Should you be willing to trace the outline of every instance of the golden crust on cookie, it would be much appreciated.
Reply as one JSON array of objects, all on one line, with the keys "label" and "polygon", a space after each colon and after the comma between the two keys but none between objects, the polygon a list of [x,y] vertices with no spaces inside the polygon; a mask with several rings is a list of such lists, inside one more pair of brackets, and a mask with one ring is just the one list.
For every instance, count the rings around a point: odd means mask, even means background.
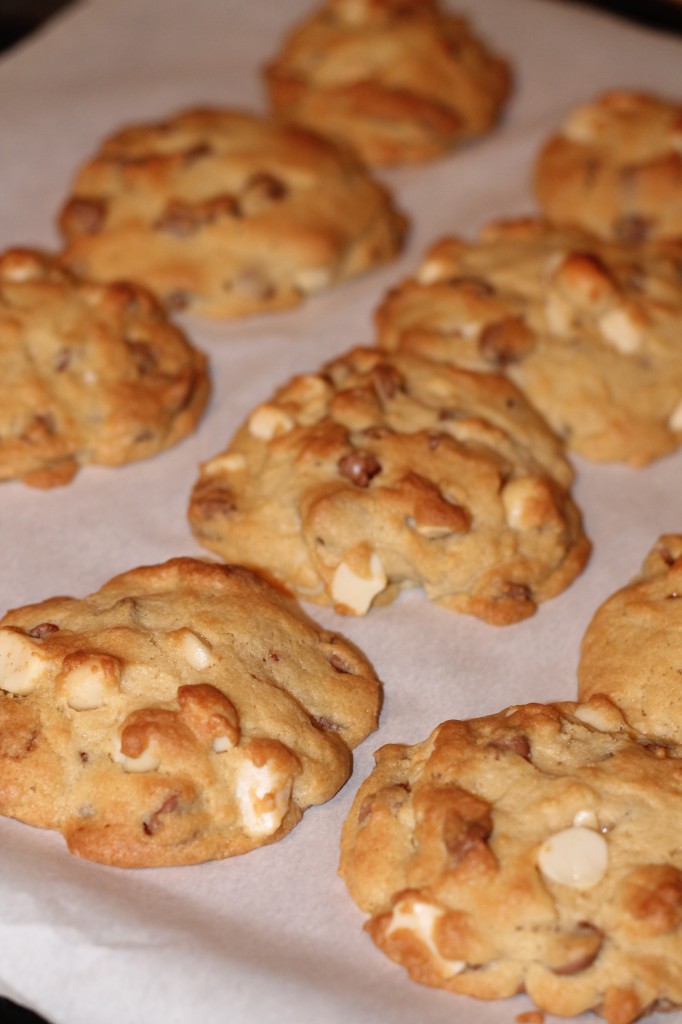
[{"label": "golden crust on cookie", "polygon": [[465,20],[442,10],[435,0],[330,0],[291,33],[281,50],[266,69],[266,80],[273,107],[283,116],[350,143],[368,164],[383,165],[422,161],[437,157],[475,136],[488,132],[494,126],[510,90],[509,66],[476,37]]},{"label": "golden crust on cookie", "polygon": [[55,598],[9,612],[0,622],[0,813],[37,826],[62,831],[73,854],[120,867],[178,865],[228,857],[280,839],[294,827],[307,807],[331,799],[351,772],[351,750],[376,727],[380,696],[379,681],[366,659],[345,640],[318,627],[287,597],[245,568],[180,558],[161,565],[138,568],[116,577],[87,599]]},{"label": "golden crust on cookie", "polygon": [[598,693],[605,694],[614,701],[634,728],[664,742],[682,743],[682,534],[661,535],[647,556],[641,570],[630,582],[608,598],[595,613],[583,638],[578,674],[581,700]]},{"label": "golden crust on cookie", "polygon": [[538,218],[491,223],[474,242],[445,238],[431,248],[415,276],[392,290],[377,310],[378,345],[389,350],[407,350],[436,361],[503,372],[519,386],[571,450],[596,461],[623,461],[637,467],[674,450],[682,443],[682,351],[679,340],[682,324],[682,242],[607,243],[576,229],[558,228]]},{"label": "golden crust on cookie", "polygon": [[576,225],[607,239],[638,241],[659,237],[682,238],[682,104],[658,96],[623,90],[613,90],[597,97],[572,111],[557,134],[543,146],[534,170],[535,190],[539,202],[549,218],[558,223]]},{"label": "golden crust on cookie", "polygon": [[569,1017],[594,1009],[612,1024],[628,1024],[648,1012],[682,1005],[682,854],[678,837],[682,800],[682,747],[663,748],[630,731],[615,706],[604,697],[585,703],[530,704],[469,721],[448,721],[438,726],[427,740],[410,747],[393,743],[378,750],[376,768],[359,789],[342,833],[340,871],[356,904],[371,917],[365,927],[376,944],[418,982],[486,1000],[507,998],[525,990],[542,1011]]},{"label": "golden crust on cookie", "polygon": [[97,154],[80,169],[59,220],[66,242],[64,262],[99,280],[127,277],[144,282],[167,306],[215,318],[239,317],[296,305],[306,297],[392,259],[401,247],[406,224],[384,187],[372,179],[353,154],[305,130],[246,113],[219,109],[196,109],[158,123],[128,127],[107,138]]},{"label": "golden crust on cookie", "polygon": [[34,486],[47,487],[68,483],[82,465],[95,463],[113,466],[148,457],[178,442],[194,429],[208,399],[209,386],[205,356],[193,348],[179,329],[170,323],[154,298],[139,285],[117,283],[102,285],[80,279],[60,267],[52,256],[32,250],[11,248],[0,257],[0,480],[19,479]]},{"label": "golden crust on cookie", "polygon": [[402,589],[420,586],[435,603],[501,625],[532,616],[538,603],[562,591],[582,569],[590,551],[578,511],[569,494],[573,472],[558,441],[512,383],[500,376],[442,367],[411,355],[392,355],[358,347],[323,367],[319,373],[297,376],[251,413],[226,450],[203,465],[190,502],[190,522],[199,541],[229,562],[236,557],[261,568],[305,600],[332,605],[338,612],[363,615],[374,604],[392,601]]}]

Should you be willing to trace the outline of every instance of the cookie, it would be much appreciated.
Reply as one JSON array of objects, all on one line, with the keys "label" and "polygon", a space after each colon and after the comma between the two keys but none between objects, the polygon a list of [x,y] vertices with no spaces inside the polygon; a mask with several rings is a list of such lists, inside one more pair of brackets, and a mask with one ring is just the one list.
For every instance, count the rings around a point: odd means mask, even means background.
[{"label": "cookie", "polygon": [[550,138],[542,148],[534,169],[534,182],[537,199],[548,217],[558,223],[579,226],[605,239],[638,241],[659,237],[682,237],[682,104],[658,96],[623,90],[612,90],[572,110],[557,134]]},{"label": "cookie", "polygon": [[425,741],[412,746],[390,744],[378,750],[376,769],[360,787],[343,829],[340,870],[353,899],[369,917],[365,927],[378,947],[423,984],[486,1000],[507,998],[525,991],[544,1012],[570,1017],[594,1009],[611,1024],[629,1024],[647,1012],[679,1008],[682,1003],[682,852],[678,838],[682,809],[682,748],[656,747],[628,729],[614,705],[603,697],[586,703],[530,704],[469,721],[444,721]]},{"label": "cookie", "polygon": [[325,365],[320,372],[296,377],[253,411],[224,451],[203,465],[190,502],[190,522],[199,542],[229,562],[237,558],[261,568],[304,600],[330,605],[339,613],[363,615],[375,604],[391,602],[402,589],[420,586],[434,603],[502,625],[532,616],[538,603],[562,591],[582,569],[589,551],[578,510],[569,494],[573,472],[558,441],[511,382],[499,376],[443,367],[411,355],[390,355],[359,347]]},{"label": "cookie", "polygon": [[521,389],[572,451],[595,461],[620,461],[638,467],[677,449],[682,441],[682,352],[678,343],[682,326],[682,242],[605,243],[579,230],[558,228],[539,218],[491,223],[473,243],[450,237],[434,245],[414,277],[391,291],[376,313],[378,345],[389,350],[404,349],[438,361],[505,372]]},{"label": "cookie", "polygon": [[581,700],[598,693],[605,694],[615,702],[633,727],[664,742],[682,743],[682,601],[682,535],[671,534],[661,536],[647,557],[639,574],[630,582],[607,599],[596,612],[583,638],[578,674]]},{"label": "cookie", "polygon": [[346,641],[309,621],[292,601],[247,569],[179,557],[162,565],[137,568],[114,578],[86,599],[59,597],[9,612],[0,622],[0,812],[29,824],[62,832],[72,854],[119,867],[182,865],[231,856],[280,839],[294,827],[307,807],[331,799],[351,772],[351,750],[376,727],[380,685],[368,661]]},{"label": "cookie", "polygon": [[407,224],[382,185],[373,180],[351,152],[302,129],[244,113],[218,109],[196,109],[159,123],[133,126],[111,136],[77,174],[71,195],[59,218],[66,245],[63,257],[66,264],[96,279],[107,281],[123,277],[142,281],[167,307],[216,318],[238,317],[294,306],[310,295],[392,259],[400,249]]},{"label": "cookie", "polygon": [[83,464],[115,466],[148,457],[174,444],[193,431],[206,405],[209,389],[206,359],[167,318],[153,297],[143,288],[133,284],[100,285],[78,278],[61,268],[52,256],[32,250],[11,248],[0,257],[0,481],[19,479],[32,486],[49,487],[68,483]]},{"label": "cookie", "polygon": [[507,62],[489,50],[461,17],[445,12],[435,0],[329,0],[292,31],[278,54],[266,68],[266,82],[272,105],[280,115],[351,144],[369,165],[388,165],[430,160],[488,131],[495,125],[510,91],[510,74]]}]

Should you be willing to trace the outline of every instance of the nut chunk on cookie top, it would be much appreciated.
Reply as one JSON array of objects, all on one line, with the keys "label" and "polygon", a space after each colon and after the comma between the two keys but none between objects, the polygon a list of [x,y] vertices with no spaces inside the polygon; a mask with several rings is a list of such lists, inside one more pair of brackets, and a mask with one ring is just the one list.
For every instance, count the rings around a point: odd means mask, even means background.
[{"label": "nut chunk on cookie top", "polygon": [[432,247],[414,276],[389,292],[376,314],[380,346],[390,350],[405,349],[438,361],[503,372],[512,378],[572,450],[595,461],[623,461],[639,467],[676,449],[682,442],[682,288],[682,241],[604,242],[578,229],[559,228],[542,219],[527,218],[490,223],[475,242],[446,237]]},{"label": "nut chunk on cookie top", "polygon": [[60,267],[52,256],[32,250],[12,249],[0,254],[0,481],[19,479],[32,486],[47,487],[68,483],[83,464],[119,465],[152,455],[178,442],[193,430],[206,405],[209,389],[206,359],[167,318],[153,296],[139,285],[115,283],[102,285],[76,277]]},{"label": "nut chunk on cookie top", "polygon": [[357,348],[326,365],[320,372],[296,377],[253,411],[225,451],[203,465],[190,502],[190,521],[199,541],[228,561],[239,558],[266,571],[301,598],[334,607],[338,612],[362,615],[374,604],[393,600],[402,588],[421,586],[435,603],[501,625],[532,616],[539,602],[557,594],[581,571],[590,549],[569,491],[573,473],[560,444],[512,383],[500,376],[442,367],[414,356]]},{"label": "nut chunk on cookie top", "polygon": [[636,729],[661,741],[682,744],[682,551],[682,534],[668,534],[660,537],[646,558],[639,574],[630,582],[606,600],[596,612],[583,638],[578,674],[581,700],[601,692],[616,702],[630,724]]},{"label": "nut chunk on cookie top", "polygon": [[385,165],[430,160],[493,128],[510,91],[510,75],[507,63],[493,52],[474,34],[466,20],[446,12],[436,0],[329,0],[291,32],[281,50],[266,69],[266,80],[273,107],[283,116],[350,143],[368,164]]},{"label": "nut chunk on cookie top", "polygon": [[314,625],[289,598],[247,569],[184,558],[126,572],[86,599],[56,598],[9,612],[0,622],[0,813],[37,826],[62,831],[73,854],[120,867],[182,865],[235,855],[281,838],[293,828],[307,807],[330,799],[351,774],[351,750],[376,727],[381,687],[368,661],[345,640]]},{"label": "nut chunk on cookie top", "polygon": [[371,917],[365,926],[375,943],[420,983],[487,1000],[510,997],[524,990],[544,1012],[570,1017],[593,1009],[613,1024],[628,1024],[648,1012],[682,1006],[682,853],[678,836],[682,810],[682,747],[660,748],[628,729],[618,710],[606,697],[583,703],[529,704],[470,721],[449,721],[438,726],[427,740],[412,747],[390,744],[377,751],[377,767],[359,789],[342,834],[340,871],[356,904]]},{"label": "nut chunk on cookie top", "polygon": [[620,89],[607,92],[571,111],[558,133],[549,139],[541,151],[534,172],[537,198],[547,215],[557,223],[578,225],[606,239],[633,240],[682,237],[682,103],[658,96]]},{"label": "nut chunk on cookie top", "polygon": [[233,110],[199,109],[177,115],[164,122],[126,128],[111,136],[77,174],[71,196],[61,212],[60,225],[66,240],[65,263],[99,280],[130,278],[144,282],[168,307],[217,318],[237,317],[294,306],[307,296],[392,259],[401,247],[406,223],[383,186],[374,181],[352,153],[303,129]]}]

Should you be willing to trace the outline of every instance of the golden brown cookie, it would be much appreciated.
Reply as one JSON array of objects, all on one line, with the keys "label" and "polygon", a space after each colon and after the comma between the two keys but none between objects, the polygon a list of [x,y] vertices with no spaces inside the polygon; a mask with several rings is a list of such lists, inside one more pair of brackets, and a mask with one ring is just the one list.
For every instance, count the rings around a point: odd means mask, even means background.
[{"label": "golden brown cookie", "polygon": [[19,479],[34,486],[47,487],[68,483],[82,465],[95,463],[113,466],[145,458],[173,445],[194,429],[207,401],[209,389],[206,360],[168,319],[152,296],[140,286],[129,284],[100,285],[78,278],[58,266],[53,257],[32,250],[10,249],[0,256],[0,480]]},{"label": "golden brown cookie", "polygon": [[495,54],[472,32],[467,21],[443,10],[437,0],[329,0],[290,33],[280,52],[266,68],[266,81],[273,106],[280,115],[351,144],[368,164],[383,165],[422,161],[437,157],[475,136],[488,132],[496,122],[510,90],[510,73],[506,62]]},{"label": "golden brown cookie", "polygon": [[378,680],[366,659],[345,640],[314,625],[289,598],[246,569],[183,558],[121,574],[86,599],[56,598],[9,612],[0,623],[0,812],[33,825],[62,831],[73,854],[120,867],[179,865],[232,856],[280,839],[294,827],[307,807],[331,799],[351,772],[351,750],[376,727],[380,695]]},{"label": "golden brown cookie", "polygon": [[659,237],[682,237],[682,104],[662,97],[624,90],[613,90],[597,97],[572,111],[557,134],[544,145],[534,169],[535,190],[539,202],[549,218],[558,223],[580,226],[606,239],[637,241]]},{"label": "golden brown cookie", "polygon": [[482,999],[503,999],[525,991],[542,1011],[567,1017],[595,1010],[611,1024],[627,1024],[652,1011],[679,1008],[682,1003],[682,848],[678,839],[682,811],[682,748],[658,747],[627,729],[620,713],[605,697],[585,703],[530,704],[469,721],[447,721],[436,728],[428,739],[411,747],[393,743],[378,750],[376,768],[359,790],[343,830],[340,870],[357,905],[370,916],[365,926],[375,943],[419,983]]},{"label": "golden brown cookie", "polygon": [[590,549],[569,491],[573,473],[561,445],[511,382],[500,376],[443,367],[411,355],[392,355],[359,347],[333,361],[316,373],[296,377],[253,411],[225,451],[203,465],[191,499],[190,520],[198,540],[226,560],[239,559],[263,569],[303,599],[333,606],[338,612],[362,615],[375,603],[388,603],[403,589],[420,586],[435,603],[501,625],[532,616],[538,603],[561,592],[583,568]]},{"label": "golden brown cookie", "polygon": [[64,262],[85,274],[104,281],[123,277],[140,280],[169,307],[218,318],[237,317],[294,306],[307,296],[392,259],[401,247],[406,223],[383,186],[373,180],[352,153],[299,128],[242,112],[199,108],[158,123],[127,127],[106,140],[97,154],[80,169],[59,221],[66,240]]},{"label": "golden brown cookie", "polygon": [[473,243],[450,237],[432,247],[415,276],[390,292],[377,312],[378,344],[387,350],[408,350],[437,361],[503,372],[516,383],[573,451],[596,461],[623,461],[639,467],[676,449],[682,442],[682,350],[679,341],[682,330],[682,242],[606,243],[576,229],[558,228],[539,218],[491,223]]},{"label": "golden brown cookie", "polygon": [[630,582],[606,600],[596,612],[583,638],[578,674],[581,700],[598,693],[605,694],[616,702],[629,722],[635,729],[666,742],[682,743],[682,535],[671,534],[660,537],[647,557],[639,574]]}]

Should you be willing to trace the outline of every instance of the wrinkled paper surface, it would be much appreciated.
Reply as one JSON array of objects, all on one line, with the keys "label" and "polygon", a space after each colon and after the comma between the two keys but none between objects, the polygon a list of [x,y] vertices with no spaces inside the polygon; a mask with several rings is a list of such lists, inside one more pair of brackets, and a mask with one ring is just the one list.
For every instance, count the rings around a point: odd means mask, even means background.
[{"label": "wrinkled paper surface", "polygon": [[[595,550],[589,567],[567,592],[543,606],[532,620],[502,630],[435,608],[417,591],[359,620],[310,607],[309,614],[354,640],[369,656],[386,687],[380,730],[356,752],[354,777],[334,800],[310,811],[285,841],[231,860],[187,868],[125,871],[95,865],[69,856],[59,835],[0,819],[0,992],[35,1008],[57,1024],[278,1022],[433,1024],[510,1022],[530,1005],[525,997],[490,1005],[416,986],[375,948],[361,928],[363,919],[336,874],[339,830],[357,786],[371,768],[373,751],[385,742],[417,742],[447,717],[469,717],[530,700],[574,699],[579,642],[596,605],[633,575],[659,533],[682,530],[682,452],[640,471],[576,461],[578,497]],[[457,5],[516,67],[516,90],[503,123],[495,133],[436,163],[383,173],[413,222],[409,243],[399,261],[285,313],[223,325],[183,319],[183,325],[212,361],[215,395],[198,432],[165,455],[120,469],[87,468],[67,487],[44,492],[13,483],[0,486],[0,611],[57,594],[86,595],[118,572],[183,554],[202,556],[186,522],[186,506],[199,461],[219,451],[251,408],[293,373],[317,369],[322,361],[373,338],[371,313],[385,290],[414,270],[426,246],[445,232],[469,236],[493,217],[535,212],[529,172],[538,147],[570,107],[603,89],[622,85],[681,95],[682,41],[575,5],[543,0],[464,0]],[[259,68],[275,51],[283,31],[311,7],[307,0],[84,0],[0,59],[0,245],[58,246],[54,221],[77,167],[106,135],[126,121],[154,120],[199,103],[266,109]],[[659,1019],[682,1023],[682,1013]]]}]

